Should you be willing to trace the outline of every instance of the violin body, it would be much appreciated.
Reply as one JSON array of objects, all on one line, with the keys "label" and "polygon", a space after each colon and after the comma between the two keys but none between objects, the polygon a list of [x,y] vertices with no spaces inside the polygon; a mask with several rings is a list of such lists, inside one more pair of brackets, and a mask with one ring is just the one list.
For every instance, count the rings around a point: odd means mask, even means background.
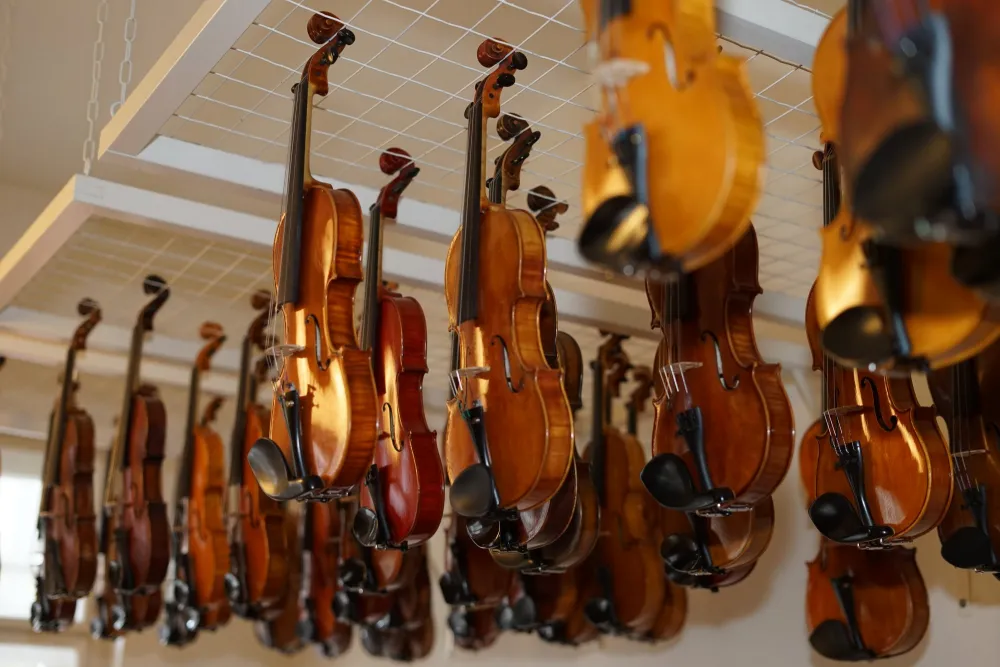
[{"label": "violin body", "polygon": [[[50,559],[46,553],[43,593],[46,597],[77,599],[88,595],[96,579],[98,545],[97,520],[93,505],[94,439],[94,426],[90,415],[72,401],[65,414],[65,428],[58,462],[60,483],[53,488],[42,490],[49,495],[50,515],[43,520],[44,542],[55,545],[58,552],[58,560]],[[60,569],[58,575],[52,568]]]},{"label": "violin body", "polygon": [[1000,504],[997,500],[995,490],[1000,488],[1000,452],[997,448],[997,411],[990,402],[982,400],[995,385],[998,346],[992,346],[986,353],[952,368],[932,372],[928,378],[933,399],[948,428],[956,488],[949,507],[938,528],[943,558],[953,566],[996,573],[1000,571],[999,550],[993,545],[1000,545]]},{"label": "violin body", "polygon": [[914,649],[926,632],[929,621],[929,610],[926,587],[916,563],[914,549],[860,550],[851,546],[839,545],[823,540],[818,557],[808,564],[809,573],[806,598],[806,615],[812,648],[829,659],[855,661],[897,656]]},{"label": "violin body", "polygon": [[510,588],[515,573],[495,563],[489,551],[477,547],[470,537],[466,525],[467,519],[454,514],[446,530],[447,549],[445,553],[445,571],[439,579],[439,586],[445,602],[450,605],[477,609],[495,607],[501,603]]},{"label": "violin body", "polygon": [[302,541],[309,549],[304,549],[303,558],[307,559],[309,565],[304,565],[303,572],[309,572],[308,591],[305,603],[305,609],[308,622],[305,626],[304,638],[319,645],[324,657],[334,657],[343,653],[349,646],[352,634],[350,625],[339,622],[335,615],[333,603],[338,586],[337,569],[342,531],[340,512],[328,503],[310,503],[305,508],[303,521],[309,523],[305,527],[306,538]]},{"label": "violin body", "polygon": [[668,580],[665,591],[664,600],[653,626],[644,634],[634,636],[633,638],[642,641],[653,643],[670,640],[676,637],[680,632],[685,624],[687,612],[687,595],[686,590]]},{"label": "violin body", "polygon": [[[605,113],[583,128],[586,147],[582,194],[587,226],[580,238],[581,251],[592,260],[621,265],[649,258],[641,256],[646,230],[629,229],[629,212],[644,207],[661,253],[689,272],[717,259],[745,231],[760,188],[759,168],[763,159],[763,128],[740,60],[717,52],[712,2],[688,1],[677,3],[587,1],[582,3],[589,36],[600,48],[601,63],[596,70],[603,87]],[[626,175],[630,171],[645,173],[648,191],[639,193]],[[610,236],[613,231],[627,237],[627,248]],[[643,144],[646,159],[630,146]],[[619,62],[638,63],[630,69],[614,65]],[[684,164],[682,171],[668,166]]]},{"label": "violin body", "polygon": [[299,624],[302,613],[300,602],[300,594],[302,583],[302,550],[296,518],[289,512],[286,516],[286,521],[283,527],[289,558],[288,577],[286,581],[284,593],[278,605],[279,612],[267,620],[257,620],[254,624],[254,633],[262,645],[287,655],[295,654],[303,650],[307,643],[299,629]]},{"label": "violin body", "polygon": [[[794,428],[790,405],[782,383],[780,365],[765,363],[757,350],[752,321],[752,301],[761,291],[757,278],[757,238],[751,227],[729,253],[692,275],[690,286],[671,287],[647,280],[647,294],[653,314],[653,325],[664,332],[657,354],[655,366],[689,361],[701,365],[683,372],[683,379],[658,378],[658,396],[654,399],[653,460],[644,473],[648,488],[662,505],[674,510],[696,511],[707,503],[745,509],[771,495],[788,471],[794,445]],[[691,412],[692,404],[700,410],[701,443],[675,426]],[[658,480],[657,463],[669,460],[672,469],[692,480],[688,492],[674,480],[674,473]],[[692,449],[692,442],[704,448],[702,452]],[[694,479],[704,488],[695,492]],[[664,387],[665,380],[676,387]],[[711,417],[722,414],[725,419]]]},{"label": "violin body", "polygon": [[[347,489],[362,478],[371,461],[378,432],[378,414],[370,354],[359,349],[354,321],[355,291],[362,278],[363,215],[355,195],[347,190],[339,190],[314,181],[306,191],[301,237],[303,247],[300,307],[283,306],[283,338],[286,344],[302,346],[304,350],[286,359],[281,374],[284,384],[300,388],[301,431],[307,457],[306,466],[322,479],[324,488]],[[291,446],[280,399],[277,395],[271,411],[270,436],[290,461]],[[273,248],[273,265],[279,268],[284,234],[283,219],[277,229]],[[317,365],[316,346],[328,357],[324,371]]]}]

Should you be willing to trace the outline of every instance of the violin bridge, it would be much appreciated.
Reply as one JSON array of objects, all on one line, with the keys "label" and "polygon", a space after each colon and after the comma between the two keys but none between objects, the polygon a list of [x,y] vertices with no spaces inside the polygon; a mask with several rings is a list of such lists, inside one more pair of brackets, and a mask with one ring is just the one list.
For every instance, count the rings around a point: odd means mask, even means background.
[{"label": "violin bridge", "polygon": [[682,392],[687,393],[688,389],[685,374],[688,371],[702,367],[702,363],[698,362],[676,362],[676,363],[664,365],[659,370],[668,398],[672,398],[676,395]]},{"label": "violin bridge", "polygon": [[650,72],[650,67],[647,62],[639,60],[623,58],[613,58],[602,62],[594,68],[593,75],[598,84],[605,88],[621,88],[632,79]]},{"label": "violin bridge", "polygon": [[282,359],[287,358],[304,351],[306,346],[291,344],[277,344],[263,351],[265,355],[278,359]]},{"label": "violin bridge", "polygon": [[976,449],[972,450],[952,452],[951,455],[954,458],[965,458],[970,456],[977,455],[987,454],[989,450],[983,449]]},{"label": "violin bridge", "polygon": [[479,366],[456,369],[450,373],[449,378],[453,390],[456,396],[465,392],[465,385],[464,380],[468,378],[477,378],[487,376],[491,370],[489,366]]}]

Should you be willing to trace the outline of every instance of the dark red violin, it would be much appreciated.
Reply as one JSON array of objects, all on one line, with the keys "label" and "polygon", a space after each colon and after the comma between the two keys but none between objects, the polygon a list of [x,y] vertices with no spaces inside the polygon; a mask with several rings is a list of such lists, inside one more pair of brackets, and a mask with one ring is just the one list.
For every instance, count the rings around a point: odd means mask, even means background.
[{"label": "dark red violin", "polygon": [[380,155],[380,167],[384,173],[395,176],[380,192],[369,213],[368,255],[365,283],[365,314],[362,323],[362,349],[371,350],[378,402],[381,407],[380,433],[360,497],[361,507],[355,516],[353,530],[359,541],[366,547],[404,549],[421,544],[431,537],[439,526],[444,508],[444,473],[437,446],[437,434],[427,426],[422,396],[423,378],[427,371],[427,328],[423,310],[416,300],[385,289],[381,279],[383,221],[396,219],[399,197],[419,171],[406,152],[394,147]]}]

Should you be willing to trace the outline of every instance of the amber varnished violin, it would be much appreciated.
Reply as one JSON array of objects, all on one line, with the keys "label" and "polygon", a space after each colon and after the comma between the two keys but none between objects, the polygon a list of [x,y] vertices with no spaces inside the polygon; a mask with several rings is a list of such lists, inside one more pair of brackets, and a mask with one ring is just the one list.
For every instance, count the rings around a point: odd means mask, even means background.
[{"label": "amber varnished violin", "polygon": [[304,617],[299,623],[299,634],[304,641],[317,644],[323,657],[331,658],[343,654],[350,645],[352,630],[350,625],[339,621],[336,616],[333,603],[338,588],[337,569],[341,541],[344,531],[341,525],[342,515],[337,506],[331,503],[308,503],[302,510],[301,523],[302,567],[303,577],[301,594]]},{"label": "amber varnished violin", "polygon": [[711,515],[749,509],[775,491],[790,466],[794,442],[794,428],[790,405],[782,383],[780,365],[765,363],[756,348],[752,317],[753,299],[762,292],[757,279],[758,248],[752,225],[730,252],[695,273],[668,284],[647,280],[647,294],[653,315],[653,327],[663,331],[656,362],[664,391],[654,402],[653,458],[643,470],[642,481],[655,500],[667,509]]},{"label": "amber varnished violin", "polygon": [[354,193],[314,180],[309,169],[312,100],[329,92],[328,69],[356,37],[333,14],[314,14],[308,25],[309,37],[322,47],[309,59],[296,86],[284,212],[277,229],[273,249],[273,265],[277,299],[284,326],[280,344],[271,349],[280,363],[272,408],[270,438],[262,437],[249,452],[250,467],[265,493],[278,500],[326,499],[347,495],[370,467],[378,434],[379,417],[370,351],[359,348],[354,322],[354,293],[362,277],[363,216]]},{"label": "amber varnished violin", "polygon": [[915,560],[915,550],[907,548],[873,551],[837,544],[822,538],[819,553],[808,565],[809,572],[806,599],[806,611],[810,645],[817,653],[829,659],[843,661],[867,661],[901,655],[913,649],[923,637],[929,625],[929,607],[926,587]]},{"label": "amber varnished violin", "polygon": [[[340,504],[342,533],[337,572],[338,581],[342,589],[337,595],[337,605],[346,610],[339,615],[352,620],[358,615],[351,609],[359,604],[359,599],[384,597],[388,593],[410,584],[416,574],[416,561],[401,549],[380,549],[364,546],[354,534],[352,527],[357,525],[358,504],[356,498],[349,498]],[[362,607],[380,608],[384,605],[369,604],[362,601]]]},{"label": "amber varnished violin", "polygon": [[627,437],[610,423],[612,401],[630,365],[621,345],[626,336],[612,334],[602,345],[591,365],[594,372],[592,441],[588,447],[592,472],[601,508],[600,535],[595,551],[597,557],[596,574],[599,585],[595,595],[584,601],[587,618],[605,634],[642,635],[650,630],[662,606],[666,584],[655,541],[656,532],[647,519],[654,514],[650,500],[638,477],[646,458],[636,438]]},{"label": "amber varnished violin", "polygon": [[285,507],[286,515],[283,528],[284,532],[289,564],[286,570],[287,577],[282,597],[277,606],[278,612],[265,620],[255,620],[254,625],[254,633],[261,644],[282,654],[289,655],[300,652],[308,645],[300,627],[302,616],[301,594],[303,577],[302,566],[302,548],[297,517],[290,507]]},{"label": "amber varnished violin", "polygon": [[419,171],[406,152],[396,148],[382,153],[379,166],[385,174],[396,176],[380,192],[369,212],[368,259],[366,268],[364,317],[362,325],[362,349],[371,350],[380,412],[380,430],[373,461],[366,475],[360,497],[361,507],[355,516],[353,530],[356,537],[366,547],[406,549],[423,543],[433,535],[440,523],[444,507],[444,474],[437,446],[437,434],[427,426],[422,395],[423,379],[427,371],[427,326],[422,308],[416,300],[386,289],[381,280],[383,221],[396,219],[399,197]]},{"label": "amber varnished violin", "polygon": [[218,397],[212,399],[198,421],[202,374],[210,371],[211,359],[226,339],[221,326],[207,321],[200,329],[200,337],[207,342],[200,351],[191,373],[185,442],[175,493],[172,553],[175,569],[171,601],[167,602],[165,620],[160,633],[162,644],[179,647],[194,641],[200,629],[214,630],[228,622],[231,613],[224,585],[224,577],[228,570],[230,558],[223,507],[226,481],[224,475],[224,446],[221,438],[211,425],[223,400]]},{"label": "amber varnished violin", "polygon": [[389,612],[374,622],[363,625],[359,633],[362,645],[369,654],[378,657],[385,657],[396,661],[407,662],[427,656],[433,647],[434,639],[433,620],[431,616],[431,593],[426,561],[426,547],[421,546],[409,551],[410,557],[416,559],[417,575],[409,586],[399,590],[393,597],[393,603]]},{"label": "amber varnished violin", "polygon": [[77,354],[86,348],[87,337],[101,320],[101,311],[97,303],[85,298],[78,305],[78,313],[85,318],[76,329],[67,352],[62,378],[60,397],[55,404],[50,423],[43,470],[43,481],[37,528],[43,556],[43,563],[36,584],[37,597],[31,608],[31,622],[35,631],[62,631],[72,622],[76,599],[87,596],[93,586],[97,571],[98,538],[93,496],[93,478],[95,449],[93,421],[87,411],[78,405],[76,398],[78,387],[75,366]]},{"label": "amber varnished violin", "polygon": [[602,109],[595,120],[585,125],[586,156],[583,179],[583,208],[587,223],[579,238],[580,251],[590,260],[632,273],[636,268],[655,267],[661,271],[692,271],[716,259],[744,234],[760,190],[760,170],[764,157],[764,131],[741,60],[718,52],[713,1],[692,0],[681,3],[629,2],[622,0],[588,0],[582,3],[589,40],[596,44],[600,60],[593,70],[602,94]]},{"label": "amber varnished violin", "polygon": [[452,515],[446,531],[445,569],[439,580],[439,586],[445,602],[454,607],[483,608],[487,607],[492,608],[501,603],[508,592],[514,575],[512,571],[498,565],[490,556],[489,552],[478,547],[472,542],[465,524],[467,520],[459,515]]},{"label": "amber varnished violin", "polygon": [[495,68],[478,85],[468,112],[469,122],[465,206],[461,228],[452,240],[446,260],[446,298],[451,322],[459,337],[458,366],[452,377],[457,397],[448,403],[450,416],[445,441],[448,476],[451,481],[450,497],[453,509],[466,517],[495,519],[505,512],[530,510],[553,497],[568,474],[574,450],[573,425],[559,370],[548,368],[541,339],[540,310],[546,298],[545,282],[546,268],[544,232],[528,211],[512,210],[490,202],[484,186],[485,120],[499,116],[501,90],[515,83],[514,73],[528,64],[525,55],[493,40],[486,40],[477,53],[481,65]]},{"label": "amber varnished violin", "polygon": [[998,417],[1000,413],[987,398],[995,395],[999,379],[1000,346],[994,344],[980,355],[950,368],[933,372],[927,377],[935,406],[947,424],[956,489],[947,512],[938,527],[942,556],[949,563],[957,567],[993,573],[995,577],[1000,577],[1000,461]]},{"label": "amber varnished violin", "polygon": [[248,454],[253,444],[269,432],[270,415],[257,399],[259,386],[267,380],[268,363],[263,356],[254,363],[254,357],[267,347],[265,331],[267,324],[270,293],[257,291],[251,299],[251,306],[259,312],[250,325],[242,343],[240,374],[235,421],[230,443],[230,468],[225,510],[229,535],[230,569],[224,580],[232,611],[243,618],[255,619],[276,611],[287,585],[289,564],[285,540],[285,511],[279,503],[262,492],[253,476],[248,460]]},{"label": "amber varnished violin", "polygon": [[94,632],[103,636],[111,629],[117,631],[143,627],[145,621],[154,622],[158,612],[161,585],[165,577],[170,559],[170,526],[162,493],[161,470],[164,454],[166,423],[165,409],[154,386],[141,383],[140,371],[144,337],[153,327],[153,318],[171,295],[168,286],[162,278],[150,275],[145,278],[142,289],[152,299],[141,309],[132,332],[123,402],[105,484],[102,547],[105,570],[105,593],[98,601],[99,610]]}]

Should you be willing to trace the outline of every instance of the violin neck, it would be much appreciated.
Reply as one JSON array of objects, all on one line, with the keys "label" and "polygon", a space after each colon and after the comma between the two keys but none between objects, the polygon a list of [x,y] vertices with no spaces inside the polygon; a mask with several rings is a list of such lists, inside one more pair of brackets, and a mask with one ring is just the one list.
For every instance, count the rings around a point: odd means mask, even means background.
[{"label": "violin neck", "polygon": [[598,358],[590,363],[593,370],[592,434],[591,439],[593,444],[592,459],[592,473],[596,491],[602,505],[604,500],[604,477],[603,473],[606,459],[606,441],[604,429],[607,422],[606,413],[606,407],[607,403],[604,394],[604,366]]},{"label": "violin neck", "polygon": [[364,312],[361,335],[362,350],[368,351],[374,349],[376,335],[379,325],[378,293],[381,285],[382,235],[383,228],[380,203],[376,201],[370,209],[367,257],[365,272],[365,283]]},{"label": "violin neck", "polygon": [[603,31],[613,20],[628,15],[632,13],[632,0],[600,0],[600,9],[599,16],[600,24],[599,28]]},{"label": "violin neck", "polygon": [[285,198],[283,215],[284,219],[279,276],[277,288],[277,307],[298,302],[300,277],[301,241],[306,185],[311,179],[309,168],[309,140],[311,121],[311,89],[308,77],[302,77],[295,89],[294,106],[290,137],[289,159],[286,171]]},{"label": "violin neck", "polygon": [[830,225],[840,212],[841,198],[839,172],[839,165],[833,144],[828,143],[825,148],[823,162],[823,198],[824,226]]},{"label": "violin neck", "polygon": [[241,354],[240,374],[236,406],[236,417],[230,444],[230,460],[229,485],[242,486],[242,453],[247,424],[247,413],[256,395],[256,382],[252,377],[253,371],[251,364],[253,345],[251,338],[248,334],[243,340]]},{"label": "violin neck", "polygon": [[105,484],[105,505],[110,505],[114,503],[114,489],[117,473],[124,469],[128,454],[128,441],[132,419],[132,408],[135,396],[138,390],[140,366],[145,332],[142,313],[133,329],[126,378],[126,383],[122,405],[119,414],[118,428],[114,445],[112,449],[109,469]]},{"label": "violin neck", "polygon": [[638,411],[635,405],[630,403],[627,408],[627,429],[629,434],[633,436],[637,436],[638,428]]},{"label": "violin neck", "polygon": [[[185,441],[181,466],[178,477],[175,503],[179,506],[182,500],[190,496],[191,489],[191,479],[194,457],[194,450],[195,436],[194,431],[197,421],[197,413],[200,395],[200,369],[195,365],[192,369],[189,387],[189,397],[185,435]],[[181,512],[175,513],[176,520]]]},{"label": "violin neck", "polygon": [[470,110],[467,155],[465,197],[462,220],[462,242],[461,273],[459,291],[458,324],[477,319],[479,306],[478,299],[479,257],[482,211],[489,203],[485,196],[485,186],[483,178],[485,154],[484,147],[485,136],[483,130],[483,110],[482,101],[477,99]]},{"label": "violin neck", "polygon": [[[45,489],[56,486],[60,483],[59,474],[66,428],[67,415],[75,390],[75,384],[73,379],[75,374],[76,348],[72,344],[68,349],[64,367],[60,398],[53,412],[49,432],[49,438],[47,443],[43,484]],[[46,502],[46,495],[43,491],[42,502]]]}]

